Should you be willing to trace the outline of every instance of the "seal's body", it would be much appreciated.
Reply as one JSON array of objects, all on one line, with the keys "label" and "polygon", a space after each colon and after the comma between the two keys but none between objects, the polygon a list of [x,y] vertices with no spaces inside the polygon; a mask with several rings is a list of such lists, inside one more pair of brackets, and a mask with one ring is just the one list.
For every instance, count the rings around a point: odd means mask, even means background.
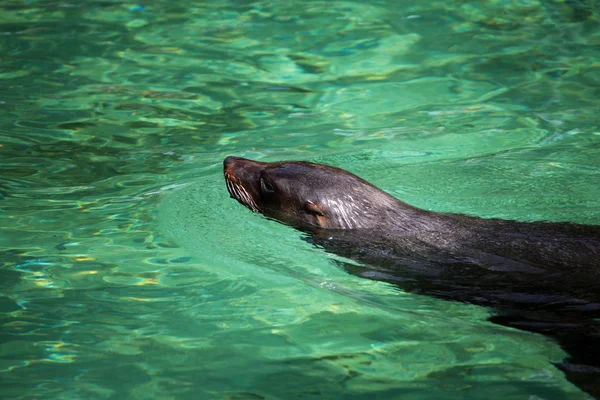
[{"label": "seal's body", "polygon": [[561,367],[571,380],[592,394],[600,397],[600,324],[593,320],[600,318],[600,226],[555,222],[523,222],[440,213],[418,209],[399,200],[349,172],[330,166],[300,161],[266,163],[228,156],[224,162],[224,174],[230,195],[249,209],[308,233],[310,241],[330,252],[358,261],[362,266],[340,263],[349,272],[367,278],[391,282],[405,290],[492,307],[501,311],[492,321],[517,328],[546,334],[556,339],[571,356]]}]

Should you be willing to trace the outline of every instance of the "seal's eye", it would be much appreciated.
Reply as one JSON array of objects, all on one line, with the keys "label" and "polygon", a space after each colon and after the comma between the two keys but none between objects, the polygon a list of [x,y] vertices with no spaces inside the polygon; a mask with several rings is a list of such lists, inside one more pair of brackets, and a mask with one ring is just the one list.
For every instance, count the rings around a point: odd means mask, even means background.
[{"label": "seal's eye", "polygon": [[266,193],[271,193],[275,192],[276,189],[274,184],[263,177],[262,178],[261,176],[260,181],[261,190]]}]

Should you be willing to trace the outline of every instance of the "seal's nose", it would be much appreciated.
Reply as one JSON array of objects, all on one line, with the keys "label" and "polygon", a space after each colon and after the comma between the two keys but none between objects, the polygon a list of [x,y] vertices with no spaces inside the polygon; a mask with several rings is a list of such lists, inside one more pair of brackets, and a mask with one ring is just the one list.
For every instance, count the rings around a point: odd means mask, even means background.
[{"label": "seal's nose", "polygon": [[240,157],[230,156],[229,156],[225,158],[223,162],[224,168],[227,168],[235,163],[236,160],[240,159]]}]

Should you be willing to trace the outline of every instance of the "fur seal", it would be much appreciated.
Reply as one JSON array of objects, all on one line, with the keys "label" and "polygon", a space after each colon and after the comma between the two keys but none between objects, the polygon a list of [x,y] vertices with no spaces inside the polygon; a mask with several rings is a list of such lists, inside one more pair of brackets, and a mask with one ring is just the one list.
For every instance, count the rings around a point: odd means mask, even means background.
[{"label": "fur seal", "polygon": [[435,212],[419,209],[399,200],[350,172],[331,166],[301,161],[262,162],[230,156],[224,160],[225,182],[231,197],[253,211],[307,233],[309,241],[329,252],[357,261],[360,265],[338,262],[348,272],[362,277],[389,282],[405,290],[447,299],[491,307],[499,312],[489,320],[499,324],[546,335],[556,340],[570,356],[559,365],[571,382],[596,397],[600,397],[600,226],[558,222],[523,222]]}]

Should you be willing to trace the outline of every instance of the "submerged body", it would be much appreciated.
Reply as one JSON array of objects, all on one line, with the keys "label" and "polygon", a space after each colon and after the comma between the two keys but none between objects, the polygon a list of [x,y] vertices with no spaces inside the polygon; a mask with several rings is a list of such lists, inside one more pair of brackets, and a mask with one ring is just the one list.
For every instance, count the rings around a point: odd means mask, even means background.
[{"label": "submerged body", "polygon": [[229,156],[224,162],[224,174],[230,195],[249,209],[308,233],[310,241],[328,251],[359,262],[361,267],[348,263],[340,263],[349,272],[366,278],[391,282],[404,290],[492,307],[500,311],[491,321],[516,328],[545,334],[557,340],[570,356],[561,366],[570,380],[594,396],[600,397],[600,250],[600,226],[550,222],[522,222],[439,213],[418,209],[397,199],[351,173],[334,167],[300,161],[265,163]]}]

